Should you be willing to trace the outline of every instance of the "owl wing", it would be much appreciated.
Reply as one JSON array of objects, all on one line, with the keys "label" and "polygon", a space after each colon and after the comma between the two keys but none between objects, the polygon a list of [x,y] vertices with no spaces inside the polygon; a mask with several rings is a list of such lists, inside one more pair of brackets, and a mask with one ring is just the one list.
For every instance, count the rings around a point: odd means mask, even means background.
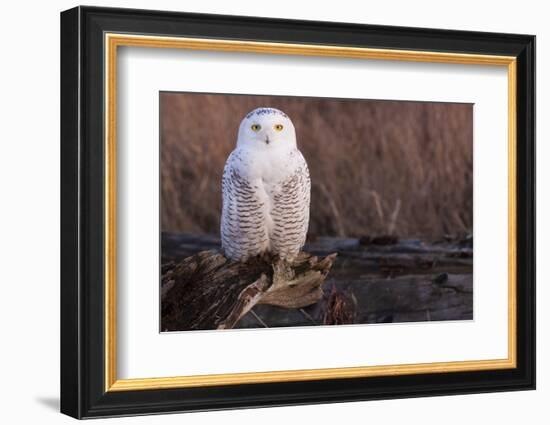
[{"label": "owl wing", "polygon": [[309,223],[310,201],[311,183],[307,164],[300,152],[298,164],[293,174],[283,181],[278,191],[273,195],[271,215],[273,222],[273,226],[270,236],[271,248],[273,252],[278,254],[282,258],[292,258],[299,253],[305,243]]},{"label": "owl wing", "polygon": [[236,166],[238,159],[232,153],[226,163],[222,179],[222,197],[223,203],[221,221],[221,230],[222,248],[228,258],[241,261],[265,251],[269,245],[266,221],[266,210],[267,200],[265,195],[263,196],[257,185],[243,177]]}]

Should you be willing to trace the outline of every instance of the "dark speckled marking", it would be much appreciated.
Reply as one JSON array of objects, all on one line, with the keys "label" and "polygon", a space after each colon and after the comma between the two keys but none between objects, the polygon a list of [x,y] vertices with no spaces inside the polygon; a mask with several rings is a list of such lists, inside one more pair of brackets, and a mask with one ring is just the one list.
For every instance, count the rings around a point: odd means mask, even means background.
[{"label": "dark speckled marking", "polygon": [[246,115],[246,119],[248,119],[255,115],[257,116],[270,115],[279,115],[285,117],[283,118],[288,118],[288,116],[283,112],[279,110],[272,108],[259,108],[250,112]]}]

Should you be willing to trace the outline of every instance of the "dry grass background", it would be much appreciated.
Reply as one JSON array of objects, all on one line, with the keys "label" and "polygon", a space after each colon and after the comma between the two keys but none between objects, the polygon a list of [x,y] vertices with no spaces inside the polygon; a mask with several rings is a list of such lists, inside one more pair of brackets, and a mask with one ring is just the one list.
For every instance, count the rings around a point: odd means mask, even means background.
[{"label": "dry grass background", "polygon": [[309,234],[358,237],[366,235],[395,234],[401,237],[439,238],[444,235],[471,232],[473,216],[473,148],[472,144],[473,107],[465,104],[362,100],[358,101],[291,97],[161,93],[161,225],[163,231],[218,234],[221,205],[221,177],[226,157],[234,149],[239,123],[246,113],[259,106],[275,107],[287,113],[295,124],[298,144],[308,163],[312,181],[311,216]]}]

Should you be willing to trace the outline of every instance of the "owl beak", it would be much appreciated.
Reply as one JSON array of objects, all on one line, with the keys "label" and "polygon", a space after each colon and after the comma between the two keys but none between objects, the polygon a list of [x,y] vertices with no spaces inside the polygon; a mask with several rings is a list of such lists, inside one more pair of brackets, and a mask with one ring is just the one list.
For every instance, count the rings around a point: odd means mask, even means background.
[{"label": "owl beak", "polygon": [[269,137],[270,136],[266,135],[265,143],[268,144],[270,143]]}]

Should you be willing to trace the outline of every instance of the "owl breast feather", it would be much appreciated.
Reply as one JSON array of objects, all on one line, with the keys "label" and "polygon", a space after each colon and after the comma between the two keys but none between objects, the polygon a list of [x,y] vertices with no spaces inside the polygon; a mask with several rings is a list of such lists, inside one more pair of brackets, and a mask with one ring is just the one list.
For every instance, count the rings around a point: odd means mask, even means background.
[{"label": "owl breast feather", "polygon": [[261,157],[254,160],[236,149],[229,157],[226,164],[222,181],[222,194],[223,202],[221,224],[222,247],[227,257],[235,260],[242,261],[267,251],[277,254],[282,258],[291,259],[300,251],[305,242],[309,220],[310,180],[307,165],[301,153],[297,150],[281,158],[271,158],[267,163]]}]

